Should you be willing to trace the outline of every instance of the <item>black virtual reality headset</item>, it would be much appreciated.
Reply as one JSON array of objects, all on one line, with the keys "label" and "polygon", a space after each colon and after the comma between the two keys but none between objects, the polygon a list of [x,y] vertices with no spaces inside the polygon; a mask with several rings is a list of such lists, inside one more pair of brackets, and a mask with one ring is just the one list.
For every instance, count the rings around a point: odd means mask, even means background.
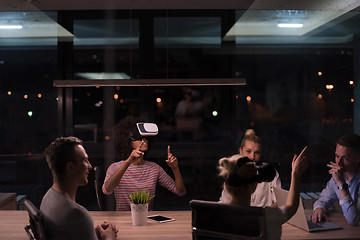
[{"label": "black virtual reality headset", "polygon": [[130,138],[133,142],[134,141],[144,138],[144,137],[155,136],[158,134],[158,127],[155,123],[151,123],[139,122],[141,123],[136,123],[136,125],[132,130],[130,133]]},{"label": "black virtual reality headset", "polygon": [[[276,171],[274,166],[268,163],[262,163],[258,165],[257,164],[253,165],[257,168],[257,171],[256,176],[249,178],[242,178],[242,177],[235,173],[230,175],[225,179],[225,183],[230,186],[236,187],[257,182],[259,183],[264,182],[271,182],[274,178],[276,175]],[[248,162],[254,162],[250,160],[250,159],[246,157],[242,157],[237,160],[237,166],[240,167]]]}]

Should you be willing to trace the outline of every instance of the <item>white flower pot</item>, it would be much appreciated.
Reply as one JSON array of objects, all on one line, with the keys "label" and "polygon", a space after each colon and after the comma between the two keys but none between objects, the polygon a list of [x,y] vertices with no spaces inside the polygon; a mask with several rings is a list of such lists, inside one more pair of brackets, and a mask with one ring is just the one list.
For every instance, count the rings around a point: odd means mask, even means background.
[{"label": "white flower pot", "polygon": [[144,204],[135,204],[131,203],[131,209],[132,221],[132,225],[136,226],[140,226],[147,225],[148,206],[148,203]]}]

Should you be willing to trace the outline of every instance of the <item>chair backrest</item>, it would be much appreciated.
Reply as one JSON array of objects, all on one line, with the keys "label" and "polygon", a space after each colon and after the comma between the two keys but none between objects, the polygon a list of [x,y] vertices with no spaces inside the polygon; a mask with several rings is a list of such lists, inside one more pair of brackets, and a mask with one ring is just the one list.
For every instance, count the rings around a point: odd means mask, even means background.
[{"label": "chair backrest", "polygon": [[[249,207],[227,204],[216,202],[197,200],[191,200],[190,204],[192,211],[193,240],[200,240],[207,239],[205,240],[218,239],[275,239],[268,230],[266,217],[267,209],[259,207]],[[277,232],[279,240],[281,233],[281,224],[275,229],[270,230]]]},{"label": "chair backrest", "polygon": [[98,206],[98,210],[102,211],[103,209],[102,204],[102,200],[103,200],[101,195],[102,189],[101,191],[103,180],[104,182],[104,178],[101,173],[103,169],[101,167],[97,166],[95,166],[94,169],[95,174],[94,179],[95,179],[94,182],[95,192]]},{"label": "chair backrest", "polygon": [[[29,225],[25,226],[25,230],[31,240],[46,240],[45,235],[43,221],[43,217],[41,213],[33,204],[30,200],[26,199],[24,203],[25,208],[27,211],[29,215]],[[31,232],[29,231],[31,228]]]},{"label": "chair backrest", "polygon": [[94,167],[94,179],[95,179],[94,183],[96,198],[97,200],[98,210],[103,211],[115,211],[116,209],[116,204],[113,192],[111,195],[107,195],[103,194],[102,190],[102,186],[104,182],[106,175],[106,170],[103,166],[99,165]]}]

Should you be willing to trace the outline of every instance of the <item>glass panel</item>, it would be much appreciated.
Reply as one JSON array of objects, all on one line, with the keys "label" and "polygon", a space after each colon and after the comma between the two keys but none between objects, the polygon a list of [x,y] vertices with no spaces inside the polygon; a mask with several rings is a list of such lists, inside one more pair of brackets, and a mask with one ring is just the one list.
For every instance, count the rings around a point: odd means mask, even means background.
[{"label": "glass panel", "polygon": [[[139,21],[135,19],[76,19],[74,22],[74,32],[75,36],[74,43],[74,78],[79,79],[128,79],[137,75],[139,58],[138,54],[139,50]],[[86,138],[87,142],[103,142],[105,138],[103,126],[104,103],[105,104],[103,88],[94,88],[74,88],[73,93],[74,101],[73,105],[74,119],[74,133],[78,134]],[[112,104],[120,103],[119,109],[124,109],[124,105],[131,103],[126,96],[118,95],[115,98],[116,88],[113,88]],[[126,103],[120,101],[126,98]],[[131,93],[132,91],[126,92]]]},{"label": "glass panel", "polygon": [[[318,152],[329,151],[312,160],[313,167],[308,173],[311,182],[320,182],[328,180],[322,176],[327,176],[325,163],[332,159],[332,152],[336,139],[342,135],[353,131],[354,123],[354,82],[359,76],[354,76],[355,62],[353,46],[358,44],[355,37],[358,33],[356,25],[360,20],[358,11],[344,12],[336,11],[299,10],[242,10],[236,12],[236,23],[224,38],[228,41],[236,40],[236,53],[234,59],[234,71],[241,74],[247,81],[247,86],[241,89],[238,95],[242,105],[236,109],[237,121],[240,132],[244,132],[248,128],[253,128],[261,135],[264,142],[264,161],[280,162],[284,187],[288,187],[290,168],[288,156],[297,151],[303,146],[310,145],[317,148]],[[301,23],[305,26],[298,28],[280,28],[276,25],[283,22]]]},{"label": "glass panel", "polygon": [[210,78],[231,77],[227,70],[221,69],[220,61],[227,61],[226,56],[214,55],[212,49],[221,47],[221,17],[171,17],[167,18],[154,18],[155,61],[154,78]]},{"label": "glass panel", "polygon": [[[0,87],[1,93],[0,116],[0,127],[1,131],[0,144],[0,155],[5,154],[38,154],[43,152],[44,148],[53,137],[57,135],[58,131],[57,120],[57,89],[52,87],[52,82],[56,75],[57,59],[57,34],[56,12],[47,12],[47,14],[40,12],[0,12],[0,24],[2,27],[6,18],[12,18],[14,23],[22,25],[22,29],[12,29],[13,33],[1,29],[1,34],[10,34],[0,38]],[[34,18],[46,25],[47,33],[43,32],[43,29],[39,29],[40,39],[29,36],[34,29]],[[47,15],[52,17],[53,21]],[[48,36],[42,36],[43,33]]]},{"label": "glass panel", "polygon": [[34,11],[29,12],[0,12],[0,26],[4,26],[4,21],[21,25],[21,29],[0,30],[0,192],[15,192],[20,198],[25,196],[39,206],[42,197],[51,184],[51,176],[42,154],[45,148],[59,134],[57,108],[57,89],[53,88],[52,81],[57,77],[57,44],[58,36],[69,37],[69,33],[56,24],[57,12],[46,13]]},{"label": "glass panel", "polygon": [[154,33],[155,47],[160,48],[158,47],[164,48],[168,47],[175,48],[184,48],[213,47],[219,47],[221,44],[221,19],[218,17],[171,17],[167,18],[154,18]]},{"label": "glass panel", "polygon": [[[105,168],[111,163],[118,160],[112,145],[114,124],[130,115],[139,117],[158,124],[160,132],[146,159],[155,162],[172,174],[165,161],[167,145],[171,145],[172,152],[178,157],[188,194],[185,198],[180,199],[159,188],[156,205],[157,209],[178,208],[187,209],[189,200],[195,198],[211,200],[219,200],[222,183],[217,176],[217,165],[219,158],[237,153],[246,129],[252,128],[262,140],[262,160],[279,163],[279,173],[284,188],[288,188],[290,177],[290,164],[293,154],[298,152],[306,145],[311,146],[309,156],[312,165],[303,178],[304,185],[302,191],[320,191],[330,178],[326,163],[333,159],[334,146],[337,139],[345,133],[359,132],[359,32],[360,16],[357,11],[334,7],[335,11],[326,11],[303,5],[295,10],[283,9],[279,6],[233,10],[183,10],[169,11],[169,17],[164,17],[165,10],[133,10],[131,20],[127,10],[87,11],[61,11],[62,23],[73,23],[73,32],[57,24],[57,12],[36,13],[32,12],[0,12],[0,22],[11,19],[26,19],[26,15],[39,20],[38,31],[49,35],[22,36],[9,35],[0,37],[0,80],[1,99],[0,135],[1,173],[0,184],[15,186],[17,192],[29,179],[42,188],[52,180],[44,175],[49,172],[41,154],[46,146],[59,135],[73,134],[83,139],[92,164]],[[132,87],[86,87],[59,89],[52,87],[52,80],[66,77],[77,79],[147,79],[151,84],[151,79],[246,78],[246,86],[157,87],[152,86]],[[92,210],[97,209],[93,186],[89,184],[80,190],[79,202]],[[285,19],[304,25],[296,29],[278,28],[277,23],[285,23]],[[32,163],[31,159],[43,165],[33,175],[22,175]],[[69,102],[62,111],[58,111],[57,94]],[[39,202],[42,192],[32,191],[37,195],[29,197]],[[41,31],[40,27],[50,27],[51,31]],[[21,165],[15,158],[21,154]],[[304,20],[312,20],[319,19],[308,24]],[[31,193],[31,187],[26,186]]]},{"label": "glass panel", "polygon": [[74,20],[74,33],[75,37],[74,42],[75,49],[84,48],[99,48],[107,47],[126,48],[132,47],[137,48],[139,41],[139,25],[138,20],[131,19],[84,19],[80,20]]}]

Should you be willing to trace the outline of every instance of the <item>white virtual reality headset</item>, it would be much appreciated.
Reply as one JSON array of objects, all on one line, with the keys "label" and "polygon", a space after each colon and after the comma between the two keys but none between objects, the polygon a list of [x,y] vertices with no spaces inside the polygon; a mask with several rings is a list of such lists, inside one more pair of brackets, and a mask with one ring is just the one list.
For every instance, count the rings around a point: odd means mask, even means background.
[{"label": "white virtual reality headset", "polygon": [[132,141],[138,140],[144,137],[155,136],[158,134],[158,126],[154,123],[149,123],[139,122],[141,123],[136,123],[136,125],[132,131],[130,137]]}]

